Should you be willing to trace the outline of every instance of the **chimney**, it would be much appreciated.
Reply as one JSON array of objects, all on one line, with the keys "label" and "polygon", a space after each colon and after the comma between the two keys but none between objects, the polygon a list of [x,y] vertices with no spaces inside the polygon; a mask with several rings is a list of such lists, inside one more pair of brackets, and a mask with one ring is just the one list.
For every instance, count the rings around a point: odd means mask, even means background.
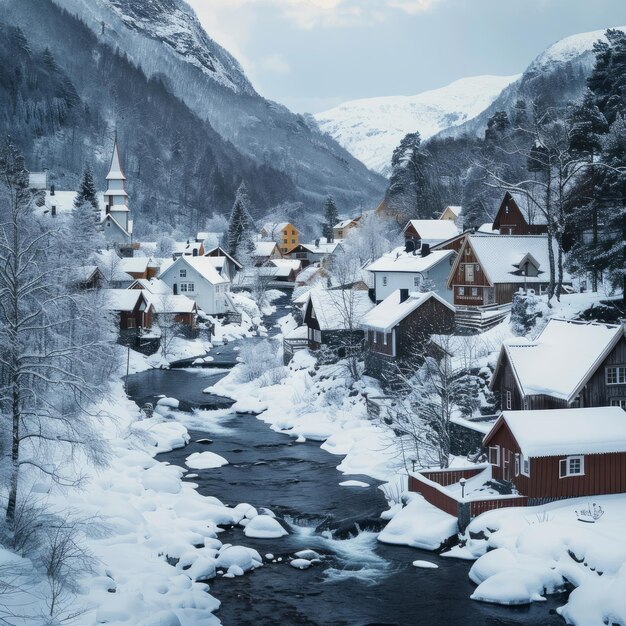
[{"label": "chimney", "polygon": [[192,252],[192,256],[197,257],[198,255],[198,249],[195,247],[194,247]]},{"label": "chimney", "polygon": [[320,240],[319,238],[315,240],[315,247],[318,248],[320,244]]},{"label": "chimney", "polygon": [[415,242],[411,239],[407,239],[405,242],[405,252],[407,253],[411,253],[415,251]]},{"label": "chimney", "polygon": [[110,212],[110,204],[107,204],[105,208],[105,213],[107,216]]},{"label": "chimney", "polygon": [[400,303],[402,303],[409,299],[409,290],[407,289],[400,289]]},{"label": "chimney", "polygon": [[422,243],[421,248],[421,256],[424,257],[428,256],[430,253],[430,244],[426,243]]},{"label": "chimney", "polygon": [[50,187],[50,195],[53,196],[55,195],[55,186],[53,183]]},{"label": "chimney", "polygon": [[56,213],[57,213],[56,209],[57,209],[56,205],[52,205],[51,209],[51,213],[52,217],[56,217]]}]

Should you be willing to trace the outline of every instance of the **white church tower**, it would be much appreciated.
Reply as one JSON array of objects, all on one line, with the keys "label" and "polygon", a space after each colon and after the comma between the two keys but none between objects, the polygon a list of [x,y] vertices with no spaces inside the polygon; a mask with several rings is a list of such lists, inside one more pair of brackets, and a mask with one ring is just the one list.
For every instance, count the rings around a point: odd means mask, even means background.
[{"label": "white church tower", "polygon": [[124,188],[126,179],[121,166],[117,137],[114,143],[113,153],[109,172],[106,177],[107,183],[107,189],[104,194],[105,213],[102,222],[102,227],[106,240],[114,243],[125,244],[131,243],[133,223],[130,216],[130,210],[128,206],[128,195]]}]

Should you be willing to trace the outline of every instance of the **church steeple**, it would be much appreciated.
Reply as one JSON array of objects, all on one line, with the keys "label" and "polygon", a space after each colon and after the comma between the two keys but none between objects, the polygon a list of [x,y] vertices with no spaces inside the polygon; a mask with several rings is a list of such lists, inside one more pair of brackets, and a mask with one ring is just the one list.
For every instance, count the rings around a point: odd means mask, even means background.
[{"label": "church steeple", "polygon": [[117,135],[116,134],[114,145],[111,163],[109,172],[106,177],[106,180],[126,180],[126,177],[124,176],[119,155],[119,151],[117,139]]},{"label": "church steeple", "polygon": [[110,167],[109,171],[106,177],[107,183],[107,189],[104,194],[104,200],[106,207],[105,222],[110,217],[114,219],[118,226],[122,228],[129,235],[132,228],[132,221],[130,218],[130,210],[128,206],[128,195],[125,189],[125,184],[126,178],[122,169],[117,138],[117,133],[116,133]]}]

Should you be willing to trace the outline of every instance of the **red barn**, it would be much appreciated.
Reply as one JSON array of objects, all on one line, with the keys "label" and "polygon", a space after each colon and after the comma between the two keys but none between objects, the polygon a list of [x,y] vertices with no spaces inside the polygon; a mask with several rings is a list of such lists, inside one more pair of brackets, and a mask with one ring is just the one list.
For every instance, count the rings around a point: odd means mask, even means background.
[{"label": "red barn", "polygon": [[626,492],[626,413],[618,407],[601,407],[597,408],[562,409],[527,411],[504,411],[482,442],[488,453],[494,479],[513,483],[521,495],[527,496],[529,505],[566,498]]}]

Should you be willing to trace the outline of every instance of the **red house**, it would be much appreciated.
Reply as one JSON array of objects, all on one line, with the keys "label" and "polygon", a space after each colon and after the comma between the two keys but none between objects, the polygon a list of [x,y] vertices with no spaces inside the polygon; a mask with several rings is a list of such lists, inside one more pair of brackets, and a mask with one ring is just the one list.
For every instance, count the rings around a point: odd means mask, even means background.
[{"label": "red house", "polygon": [[626,413],[618,407],[600,407],[596,408],[562,409],[530,411],[504,411],[484,439],[483,444],[487,449],[494,479],[513,483],[520,495],[528,497],[527,505],[533,505],[559,499],[626,492]]},{"label": "red house", "polygon": [[493,230],[497,230],[504,235],[532,235],[545,234],[547,231],[546,218],[538,206],[534,205],[530,199],[524,195],[512,192],[506,192],[500,206],[493,223]]}]

